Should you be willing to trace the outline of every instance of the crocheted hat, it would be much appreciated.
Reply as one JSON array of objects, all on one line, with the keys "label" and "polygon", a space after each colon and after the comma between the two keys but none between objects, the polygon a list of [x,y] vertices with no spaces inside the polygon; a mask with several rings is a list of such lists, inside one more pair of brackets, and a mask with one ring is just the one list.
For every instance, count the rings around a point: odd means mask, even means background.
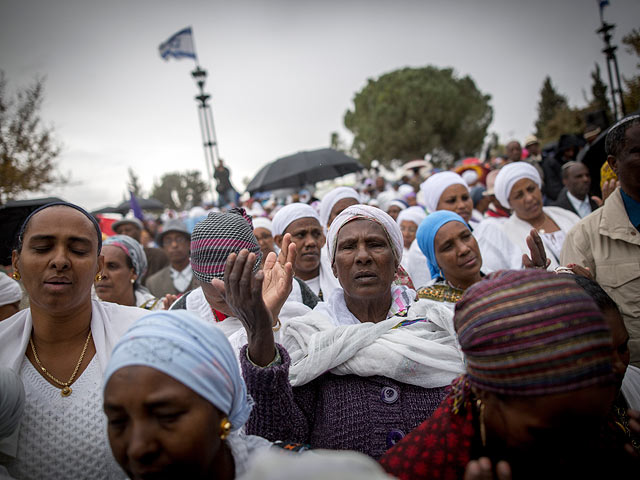
[{"label": "crocheted hat", "polygon": [[496,272],[467,290],[456,306],[454,321],[460,344],[467,360],[467,377],[472,385],[478,389],[499,394],[525,396],[561,393],[613,382],[611,359],[612,340],[609,329],[598,308],[588,294],[572,280],[545,271],[526,270]]},{"label": "crocheted hat", "polygon": [[202,221],[195,226],[191,236],[191,266],[194,274],[199,281],[208,283],[215,278],[222,279],[224,275],[225,265],[228,256],[232,253],[237,253],[244,248],[257,255],[256,261],[253,270],[256,271],[259,267],[262,256],[260,247],[254,234],[251,219],[242,208],[235,208],[225,213],[212,212]]}]

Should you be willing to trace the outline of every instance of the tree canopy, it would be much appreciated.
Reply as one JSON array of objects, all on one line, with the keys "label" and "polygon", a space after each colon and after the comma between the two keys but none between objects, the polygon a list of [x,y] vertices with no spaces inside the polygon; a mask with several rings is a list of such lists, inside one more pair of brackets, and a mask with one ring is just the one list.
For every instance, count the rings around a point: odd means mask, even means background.
[{"label": "tree canopy", "polygon": [[19,89],[14,97],[7,93],[7,82],[3,71],[0,71],[0,205],[23,192],[37,191],[48,185],[64,182],[64,178],[58,175],[55,170],[56,160],[60,152],[60,146],[55,142],[53,129],[44,125],[40,115],[44,94],[44,80],[40,78],[35,80],[32,85]]},{"label": "tree canopy", "polygon": [[208,189],[207,185],[200,177],[200,171],[195,170],[182,173],[176,172],[167,173],[162,176],[159,182],[154,183],[151,193],[151,197],[156,198],[171,208],[176,209],[183,209],[202,204],[202,196]]},{"label": "tree canopy", "polygon": [[493,110],[489,103],[490,96],[479,91],[474,82],[468,75],[458,79],[451,68],[440,69],[433,66],[420,68],[405,68],[385,74],[375,80],[369,79],[367,85],[353,98],[354,108],[346,112],[343,123],[354,135],[352,150],[368,166],[374,158],[385,164],[394,159],[409,160],[422,157],[429,152],[440,151],[454,158],[474,155],[481,149],[487,129],[492,120]]}]

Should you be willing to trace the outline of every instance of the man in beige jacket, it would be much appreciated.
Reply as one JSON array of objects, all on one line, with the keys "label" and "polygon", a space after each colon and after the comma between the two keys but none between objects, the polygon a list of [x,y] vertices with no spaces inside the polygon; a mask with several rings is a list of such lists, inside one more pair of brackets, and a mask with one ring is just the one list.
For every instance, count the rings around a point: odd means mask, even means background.
[{"label": "man in beige jacket", "polygon": [[620,186],[609,196],[604,205],[580,221],[569,233],[564,243],[561,259],[563,265],[574,263],[588,267],[596,280],[617,304],[620,309],[630,337],[629,344],[631,355],[631,364],[640,368],[640,115],[632,115],[623,119],[611,128],[606,138],[605,146],[608,156],[607,161],[618,177]]}]

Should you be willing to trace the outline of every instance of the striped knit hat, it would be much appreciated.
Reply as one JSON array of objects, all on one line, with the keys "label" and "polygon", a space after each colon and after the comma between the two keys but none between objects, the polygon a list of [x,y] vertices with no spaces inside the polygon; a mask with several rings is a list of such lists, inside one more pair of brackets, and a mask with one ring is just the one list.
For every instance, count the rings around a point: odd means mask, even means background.
[{"label": "striped knit hat", "polygon": [[613,382],[612,365],[612,342],[610,332],[598,308],[588,294],[572,280],[541,270],[498,271],[469,288],[456,306],[454,321],[460,344],[467,361],[467,378],[473,388],[498,394],[523,396],[562,393],[590,386]]},{"label": "striped knit hat", "polygon": [[222,279],[224,275],[225,265],[228,256],[232,253],[237,253],[244,248],[257,255],[253,271],[258,270],[262,256],[260,247],[254,234],[251,219],[242,208],[235,208],[225,213],[213,212],[195,226],[191,235],[191,267],[196,278],[202,282],[208,283],[215,278]]}]

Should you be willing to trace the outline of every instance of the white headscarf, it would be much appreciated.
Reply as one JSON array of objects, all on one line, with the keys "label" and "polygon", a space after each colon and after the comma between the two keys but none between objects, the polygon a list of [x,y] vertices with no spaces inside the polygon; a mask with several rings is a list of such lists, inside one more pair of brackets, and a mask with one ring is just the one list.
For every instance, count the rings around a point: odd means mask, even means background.
[{"label": "white headscarf", "polygon": [[273,225],[271,220],[265,217],[254,217],[252,220],[253,228],[254,230],[258,228],[263,228],[273,233]]},{"label": "white headscarf", "polygon": [[508,164],[501,168],[495,180],[494,191],[495,196],[500,203],[506,207],[511,208],[508,199],[514,185],[521,179],[531,179],[540,189],[542,184],[540,176],[536,168],[527,162],[519,161]]},{"label": "white headscarf", "polygon": [[407,184],[403,184],[398,187],[398,193],[401,198],[405,198],[410,195],[415,193],[413,186]]},{"label": "white headscarf", "polygon": [[274,236],[283,235],[288,226],[295,221],[302,218],[314,218],[322,225],[321,219],[315,209],[309,205],[302,203],[292,203],[280,209],[274,217],[272,222],[273,228],[272,232]]},{"label": "white headscarf", "polygon": [[0,306],[11,304],[20,301],[22,298],[22,291],[19,284],[14,280],[4,273],[0,272]]},{"label": "white headscarf", "polygon": [[392,207],[390,206],[396,206],[400,208],[401,210],[405,210],[407,208],[407,204],[403,201],[399,199],[394,199],[388,204],[387,211]]},{"label": "white headscarf", "polygon": [[372,220],[381,225],[388,237],[395,256],[399,263],[402,258],[404,244],[402,234],[398,225],[387,213],[375,207],[364,205],[354,205],[349,207],[342,212],[335,218],[330,227],[327,237],[327,241],[330,263],[332,264],[335,257],[335,249],[339,230],[347,223],[355,219],[363,218]]},{"label": "white headscarf", "polygon": [[379,208],[386,212],[388,209],[392,201],[396,199],[397,192],[391,190],[389,191],[385,191],[378,194],[377,198]]},{"label": "white headscarf", "polygon": [[343,186],[334,189],[324,196],[320,204],[320,218],[322,227],[326,227],[332,210],[336,203],[337,203],[341,200],[348,198],[354,198],[359,204],[361,201],[359,194],[352,188]]},{"label": "white headscarf", "polygon": [[427,216],[423,208],[418,206],[413,206],[401,211],[398,216],[396,221],[399,226],[402,221],[409,221],[415,223],[417,227]]},{"label": "white headscarf", "polygon": [[430,213],[437,211],[437,205],[444,191],[450,186],[458,184],[463,185],[469,192],[469,188],[467,184],[460,175],[454,172],[447,171],[434,174],[421,184],[420,189],[428,211]]}]

